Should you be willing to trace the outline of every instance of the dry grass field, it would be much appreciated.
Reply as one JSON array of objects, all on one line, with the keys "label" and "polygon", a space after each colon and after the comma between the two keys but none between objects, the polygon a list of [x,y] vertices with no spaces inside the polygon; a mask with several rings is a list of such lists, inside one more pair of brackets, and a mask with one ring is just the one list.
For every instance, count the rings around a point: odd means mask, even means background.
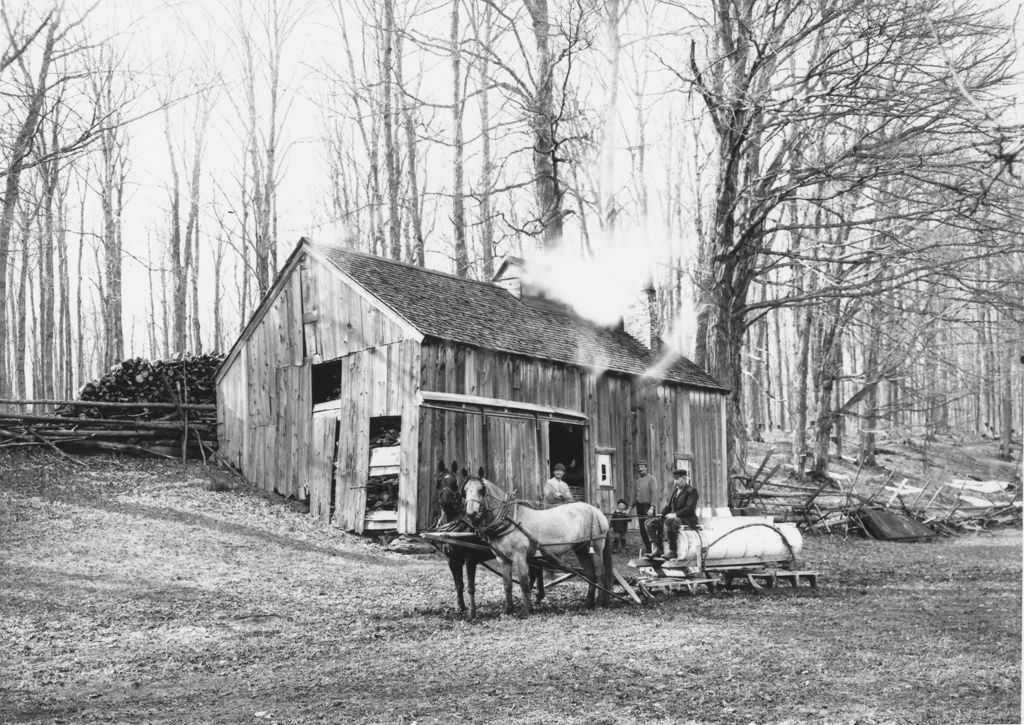
[{"label": "dry grass field", "polygon": [[581,585],[556,586],[533,618],[503,616],[500,580],[486,571],[479,574],[480,617],[471,624],[456,613],[448,569],[437,555],[395,554],[369,541],[331,529],[199,465],[96,458],[79,467],[50,454],[0,454],[0,720],[4,723],[768,723],[1019,723],[1021,715],[1021,531],[1012,529],[910,545],[818,536],[806,539],[803,560],[822,571],[821,587],[761,595],[746,592],[674,596],[641,606],[617,602],[607,609],[583,610]]}]

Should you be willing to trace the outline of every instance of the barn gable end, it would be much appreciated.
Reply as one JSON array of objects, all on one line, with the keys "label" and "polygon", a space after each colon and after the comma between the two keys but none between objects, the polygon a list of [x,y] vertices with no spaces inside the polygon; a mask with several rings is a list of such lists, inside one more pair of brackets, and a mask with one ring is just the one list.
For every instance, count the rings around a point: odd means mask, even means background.
[{"label": "barn gable end", "polygon": [[[221,453],[250,480],[266,490],[309,501],[311,514],[328,521],[332,510],[339,526],[361,531],[364,523],[365,490],[369,474],[370,418],[401,416],[404,421],[399,486],[415,481],[415,402],[419,365],[419,332],[303,244],[299,245],[228,355],[218,375],[218,406]],[[338,381],[341,389],[332,401],[318,401],[313,398],[314,376],[327,376]],[[398,523],[414,521],[414,509],[403,505],[399,494]]]}]

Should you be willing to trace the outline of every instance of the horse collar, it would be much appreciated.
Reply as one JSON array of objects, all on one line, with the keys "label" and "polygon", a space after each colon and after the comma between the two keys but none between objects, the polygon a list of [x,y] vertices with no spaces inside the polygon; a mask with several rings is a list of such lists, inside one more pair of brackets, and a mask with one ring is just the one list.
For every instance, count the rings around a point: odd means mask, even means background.
[{"label": "horse collar", "polygon": [[476,528],[478,535],[484,538],[490,538],[507,534],[516,524],[514,518],[509,515],[509,510],[515,511],[512,498],[506,498],[502,503],[497,513],[491,515],[488,523],[488,516],[491,512],[486,508],[481,507],[481,519],[479,524]]}]

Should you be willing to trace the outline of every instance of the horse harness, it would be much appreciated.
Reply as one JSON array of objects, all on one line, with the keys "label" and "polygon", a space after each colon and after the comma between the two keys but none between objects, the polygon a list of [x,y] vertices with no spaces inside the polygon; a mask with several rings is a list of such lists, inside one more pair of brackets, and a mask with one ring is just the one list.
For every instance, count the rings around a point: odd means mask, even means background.
[{"label": "horse harness", "polygon": [[[464,513],[463,519],[472,526],[477,535],[485,539],[499,537],[509,533],[513,528],[518,529],[539,552],[546,558],[558,559],[547,553],[543,545],[526,531],[510,512],[518,505],[533,507],[530,502],[523,500],[517,500],[510,494],[501,501],[501,505],[492,517],[490,523],[487,523],[486,508],[482,507],[480,513],[479,519],[475,524],[469,515]],[[589,543],[591,552],[593,554],[593,542],[601,537],[595,536],[588,539],[569,542],[561,542],[561,544],[581,546],[585,543]],[[499,500],[485,492],[484,499],[490,498]]]}]

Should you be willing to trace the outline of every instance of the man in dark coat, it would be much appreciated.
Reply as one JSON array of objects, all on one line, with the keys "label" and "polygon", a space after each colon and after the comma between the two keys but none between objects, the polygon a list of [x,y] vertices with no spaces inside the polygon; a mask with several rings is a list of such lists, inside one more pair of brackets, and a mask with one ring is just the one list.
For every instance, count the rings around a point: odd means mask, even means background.
[{"label": "man in dark coat", "polygon": [[661,557],[663,553],[662,534],[664,530],[668,544],[668,559],[676,558],[676,548],[679,529],[683,525],[695,527],[698,522],[696,511],[699,494],[696,488],[689,483],[687,470],[677,469],[672,474],[674,487],[667,503],[662,510],[662,516],[649,519],[646,524],[649,537],[652,543],[651,556]]}]

